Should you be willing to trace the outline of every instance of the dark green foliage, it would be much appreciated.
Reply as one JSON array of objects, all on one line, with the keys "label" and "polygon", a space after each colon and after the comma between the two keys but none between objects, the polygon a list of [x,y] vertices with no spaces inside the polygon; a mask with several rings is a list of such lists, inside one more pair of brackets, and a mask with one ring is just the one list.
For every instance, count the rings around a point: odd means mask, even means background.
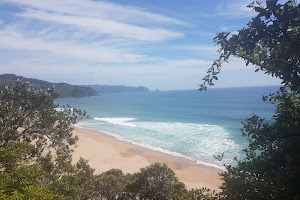
[{"label": "dark green foliage", "polygon": [[51,185],[52,190],[67,197],[67,199],[74,200],[88,200],[98,192],[96,189],[95,184],[95,177],[93,173],[95,171],[88,165],[87,161],[81,158],[73,167],[70,163],[69,168],[63,173],[61,175],[57,180],[53,180],[52,184]]},{"label": "dark green foliage", "polygon": [[60,98],[69,97],[73,97],[77,98],[82,97],[97,96],[98,94],[96,91],[89,87],[79,86],[72,85],[65,83],[54,83],[53,85],[55,86],[56,90],[58,93]]},{"label": "dark green foliage", "polygon": [[25,142],[20,142],[22,143],[13,143],[3,146],[4,147],[0,149],[0,167],[3,171],[7,171],[7,172],[11,171],[21,164],[23,164],[27,162],[30,158],[34,157],[36,152],[34,147],[29,143]]},{"label": "dark green foliage", "polygon": [[23,188],[29,185],[32,185],[42,178],[43,174],[41,167],[38,165],[33,164],[29,164],[30,157],[34,157],[33,149],[34,149],[32,145],[23,141],[22,143],[18,143],[8,144],[0,148],[0,167],[1,171],[0,176],[1,183],[0,186],[0,190],[4,190],[8,194],[14,193],[14,190],[20,191]]},{"label": "dark green foliage", "polygon": [[3,193],[5,192],[0,190],[0,200],[65,200],[65,197],[61,195],[57,194],[53,194],[47,187],[39,186],[28,186],[30,187],[25,187],[21,194],[19,191],[15,191],[12,195],[7,195]]},{"label": "dark green foliage", "polygon": [[21,76],[17,76],[14,74],[4,74],[0,75],[0,89],[3,90],[5,89],[5,85],[6,86],[13,83],[17,80],[19,79],[20,81],[25,82],[27,81],[34,85],[39,85],[47,87],[51,87],[51,83],[49,82],[36,79],[26,78]]},{"label": "dark green foliage", "polygon": [[[75,167],[71,165],[71,147],[79,139],[73,136],[71,124],[75,123],[87,114],[78,109],[72,109],[67,105],[61,112],[54,109],[58,106],[53,102],[56,95],[53,88],[43,89],[36,90],[32,85],[17,80],[15,83],[6,87],[0,94],[0,187],[1,195],[12,199],[16,194],[21,195],[20,199],[26,199],[28,195],[37,195],[41,193],[50,195],[48,199],[53,195],[51,188],[56,182],[61,180],[62,176],[66,174],[73,174],[77,172]],[[57,191],[56,194],[62,194],[62,191]],[[63,197],[58,195],[57,198]]]},{"label": "dark green foliage", "polygon": [[45,173],[40,165],[36,163],[30,163],[31,159],[36,155],[34,150],[34,146],[29,143],[25,142],[19,143],[11,143],[0,147],[0,167],[1,171],[0,176],[0,199],[44,199],[46,200],[65,199],[64,196],[57,194],[53,193],[47,186],[43,186],[43,182],[45,181]]},{"label": "dark green foliage", "polygon": [[128,174],[123,174],[121,170],[117,169],[113,169],[96,176],[95,180],[96,192],[92,199],[102,199],[113,200],[120,199],[124,200],[131,199],[144,199],[153,200],[151,199],[168,200],[178,199],[187,200],[193,200],[197,199],[202,200],[215,200],[219,199],[220,195],[214,191],[209,191],[211,190],[205,188],[194,190],[189,191],[185,188],[184,184],[177,179],[174,172],[164,164],[155,163],[155,164],[140,169],[140,171],[132,175]]},{"label": "dark green foliage", "polygon": [[185,193],[181,198],[181,199],[188,200],[216,200],[220,199],[220,194],[216,192],[206,188],[202,188],[200,189],[193,189]]},{"label": "dark green foliage", "polygon": [[186,190],[184,184],[179,181],[176,177],[174,172],[164,164],[156,163],[146,168],[142,168],[140,172],[133,175],[133,181],[127,186],[127,190],[136,198],[141,199],[179,199],[183,194]]},{"label": "dark green foliage", "polygon": [[49,82],[36,79],[21,77],[23,76],[17,76],[13,74],[3,74],[1,75],[0,76],[0,90],[4,90],[6,85],[8,85],[13,84],[16,80],[20,80],[24,82],[28,81],[32,84],[35,89],[47,88],[54,87],[58,95],[57,97],[61,98],[70,97],[82,97],[97,96],[98,94],[96,91],[89,87],[71,85],[66,83],[51,83]]},{"label": "dark green foliage", "polygon": [[97,196],[94,197],[97,199],[105,199],[109,200],[120,199],[127,199],[127,197],[131,195],[127,193],[125,189],[126,189],[127,184],[129,184],[131,179],[131,175],[127,174],[128,175],[124,175],[122,171],[118,169],[112,169],[110,170],[105,172],[99,175],[96,175],[95,181],[95,185],[96,189],[98,192]]},{"label": "dark green foliage", "polygon": [[74,144],[78,138],[72,136],[72,132],[73,128],[70,125],[75,123],[82,118],[86,116],[86,113],[78,109],[72,109],[69,107],[64,107],[63,111],[60,112],[55,109],[58,105],[54,104],[55,93],[53,88],[36,90],[28,83],[23,83],[17,80],[13,86],[7,86],[5,90],[0,92],[0,147],[4,146],[10,143],[20,142],[24,141],[29,142],[34,145],[40,156],[44,152],[49,150],[49,148],[53,148],[58,151],[71,152],[70,146]]},{"label": "dark green foliage", "polygon": [[[248,119],[243,124],[242,134],[249,139],[249,148],[245,149],[246,155],[245,160],[239,162],[237,167],[227,167],[228,172],[223,174],[225,184],[221,187],[224,194],[232,199],[234,198],[261,199],[299,199],[300,195],[298,188],[300,181],[297,177],[300,177],[300,149],[299,145],[300,141],[300,116],[299,95],[297,98],[294,93],[280,92],[280,94],[273,101],[279,102],[276,113],[274,117],[275,122],[271,124],[263,123],[263,119],[255,115]],[[253,192],[247,192],[248,189]]]},{"label": "dark green foliage", "polygon": [[270,103],[276,104],[277,109],[273,119],[275,123],[264,123],[265,120],[254,114],[243,123],[242,134],[248,139],[249,143],[248,148],[244,150],[246,154],[246,158],[238,162],[237,166],[227,166],[228,171],[222,174],[224,181],[221,194],[223,199],[300,199],[300,193],[299,189],[300,181],[300,134],[300,102],[299,98],[300,88],[300,6],[294,1],[289,1],[284,4],[280,4],[275,0],[268,0],[265,8],[260,2],[252,3],[248,6],[254,9],[258,14],[251,22],[247,23],[247,27],[238,31],[238,34],[232,35],[224,32],[218,34],[215,38],[215,42],[221,45],[220,51],[220,56],[208,71],[200,90],[206,90],[207,85],[213,85],[213,80],[217,80],[216,75],[220,72],[222,63],[228,61],[229,56],[235,56],[244,59],[247,65],[251,63],[257,68],[256,71],[261,70],[268,74],[281,78],[284,85],[277,93],[263,97],[263,101],[270,101]]}]

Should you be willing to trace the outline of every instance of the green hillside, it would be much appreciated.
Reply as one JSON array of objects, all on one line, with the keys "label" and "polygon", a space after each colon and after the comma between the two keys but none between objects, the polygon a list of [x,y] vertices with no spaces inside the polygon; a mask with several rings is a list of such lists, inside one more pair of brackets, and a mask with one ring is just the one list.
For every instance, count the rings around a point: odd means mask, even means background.
[{"label": "green hillside", "polygon": [[107,93],[123,93],[140,92],[149,92],[149,89],[146,87],[141,86],[137,87],[125,86],[121,85],[117,86],[109,85],[87,85],[96,91],[100,94]]},{"label": "green hillside", "polygon": [[0,90],[4,89],[6,85],[13,84],[16,80],[27,81],[34,85],[35,88],[47,87],[51,87],[53,86],[55,87],[57,92],[58,92],[59,98],[72,97],[77,97],[75,98],[82,97],[93,96],[97,96],[98,94],[96,91],[89,87],[80,86],[72,85],[65,83],[53,83],[41,80],[29,78],[26,78],[21,76],[17,76],[14,74],[4,74],[0,75]]}]

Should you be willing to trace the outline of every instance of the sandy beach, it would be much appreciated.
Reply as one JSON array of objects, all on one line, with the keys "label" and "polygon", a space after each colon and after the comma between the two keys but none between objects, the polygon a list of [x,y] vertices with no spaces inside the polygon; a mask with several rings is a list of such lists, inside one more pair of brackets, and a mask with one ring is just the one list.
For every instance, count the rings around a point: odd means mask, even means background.
[{"label": "sandy beach", "polygon": [[148,166],[156,162],[167,164],[175,173],[179,180],[183,182],[188,189],[206,187],[217,191],[222,182],[219,175],[222,171],[221,170],[196,164],[189,160],[162,153],[145,148],[126,142],[118,140],[113,137],[103,133],[96,131],[89,130],[81,128],[75,128],[74,133],[75,135],[79,136],[79,140],[73,154],[73,162],[77,162],[80,157],[88,160],[91,167],[95,169],[95,173],[98,174],[113,168],[119,168],[125,173],[133,173],[138,172],[140,168]]}]

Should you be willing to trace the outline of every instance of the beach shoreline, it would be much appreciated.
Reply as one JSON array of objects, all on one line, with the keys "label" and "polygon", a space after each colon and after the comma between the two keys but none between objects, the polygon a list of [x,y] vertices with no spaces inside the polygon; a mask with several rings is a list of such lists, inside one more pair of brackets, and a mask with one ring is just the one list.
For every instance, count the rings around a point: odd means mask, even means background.
[{"label": "beach shoreline", "polygon": [[142,168],[150,165],[156,162],[164,163],[175,172],[176,176],[185,184],[188,189],[205,187],[216,191],[222,183],[220,175],[223,171],[219,169],[198,164],[190,160],[149,149],[124,141],[119,140],[116,138],[99,131],[75,127],[73,134],[78,136],[79,140],[76,144],[77,148],[74,148],[73,159],[74,164],[81,157],[88,160],[91,167],[95,169],[95,173],[99,174],[105,171],[115,168],[119,168],[125,173],[133,173],[138,172]]}]

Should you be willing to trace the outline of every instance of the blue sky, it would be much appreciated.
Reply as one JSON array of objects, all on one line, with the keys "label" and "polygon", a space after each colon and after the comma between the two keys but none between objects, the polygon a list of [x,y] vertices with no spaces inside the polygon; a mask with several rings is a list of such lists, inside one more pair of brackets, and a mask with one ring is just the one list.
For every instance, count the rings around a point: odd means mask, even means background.
[{"label": "blue sky", "polygon": [[[197,89],[203,78],[207,69],[218,56],[216,51],[218,47],[212,42],[216,32],[227,31],[234,32],[243,27],[256,13],[246,7],[251,0],[141,0],[118,0],[108,1],[74,0],[1,0],[0,5],[0,74],[9,73],[56,82],[65,82],[73,84],[108,84],[115,85],[146,86],[152,89],[170,90],[181,89]],[[253,65],[246,67],[244,61],[234,58],[229,63],[223,66],[219,79],[216,83],[216,87],[229,87],[267,85],[280,85],[280,80],[265,75],[261,72],[255,74]]]}]

